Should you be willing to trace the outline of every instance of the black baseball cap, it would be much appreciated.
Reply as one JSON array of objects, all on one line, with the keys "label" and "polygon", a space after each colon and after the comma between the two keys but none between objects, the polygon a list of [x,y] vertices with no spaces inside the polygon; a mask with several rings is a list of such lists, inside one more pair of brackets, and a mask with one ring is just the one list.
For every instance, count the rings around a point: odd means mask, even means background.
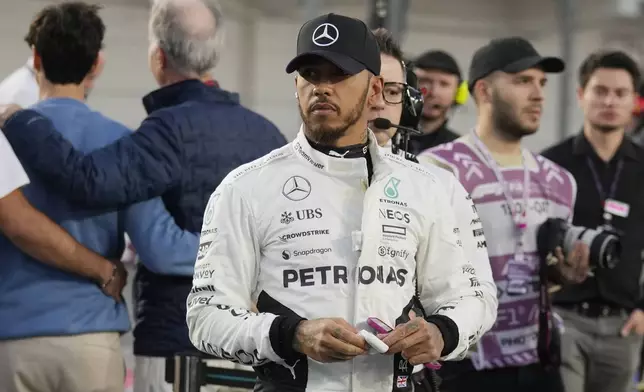
[{"label": "black baseball cap", "polygon": [[379,75],[381,67],[380,50],[374,35],[364,22],[357,19],[331,13],[316,18],[306,22],[300,29],[297,40],[297,56],[289,62],[286,68],[286,73],[292,73],[311,60],[311,57],[320,57],[332,63],[349,75],[354,75],[366,69],[375,75]]},{"label": "black baseball cap", "polygon": [[497,71],[509,73],[517,73],[532,68],[539,68],[548,73],[560,73],[565,69],[565,65],[562,59],[555,57],[542,57],[536,50],[530,42],[523,38],[518,37],[503,38],[493,39],[486,45],[477,50],[474,55],[469,70],[468,86],[471,93],[475,83],[479,80]]},{"label": "black baseball cap", "polygon": [[451,55],[444,51],[440,50],[431,50],[422,54],[412,61],[412,65],[417,68],[429,70],[432,69],[442,71],[456,76],[461,80],[461,71],[455,59]]}]

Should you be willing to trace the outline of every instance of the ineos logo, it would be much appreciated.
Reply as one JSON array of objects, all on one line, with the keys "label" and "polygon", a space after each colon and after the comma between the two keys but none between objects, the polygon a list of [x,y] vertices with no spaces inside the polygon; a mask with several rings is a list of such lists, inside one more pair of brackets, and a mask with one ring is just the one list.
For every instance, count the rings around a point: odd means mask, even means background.
[{"label": "ineos logo", "polygon": [[299,201],[303,200],[307,198],[311,192],[311,186],[310,182],[306,179],[300,176],[292,176],[285,182],[283,186],[282,193],[287,199],[294,201]]},{"label": "ineos logo", "polygon": [[410,222],[410,217],[409,213],[403,212],[397,210],[389,209],[380,209],[380,216],[383,218],[390,220],[396,220],[404,222],[409,224]]}]

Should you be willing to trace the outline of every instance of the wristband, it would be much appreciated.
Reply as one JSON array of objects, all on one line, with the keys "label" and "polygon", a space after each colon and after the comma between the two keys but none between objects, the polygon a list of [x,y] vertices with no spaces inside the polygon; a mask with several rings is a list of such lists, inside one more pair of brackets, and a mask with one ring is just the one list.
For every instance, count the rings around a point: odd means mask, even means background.
[{"label": "wristband", "polygon": [[106,282],[100,285],[101,289],[105,289],[115,278],[117,270],[117,266],[113,264],[112,268],[112,272],[111,275]]}]

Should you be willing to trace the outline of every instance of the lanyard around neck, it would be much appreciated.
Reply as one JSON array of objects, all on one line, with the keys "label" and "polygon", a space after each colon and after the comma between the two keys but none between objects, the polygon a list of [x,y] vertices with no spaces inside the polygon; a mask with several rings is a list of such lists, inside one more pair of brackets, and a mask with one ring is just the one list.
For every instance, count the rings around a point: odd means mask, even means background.
[{"label": "lanyard around neck", "polygon": [[520,241],[527,224],[526,219],[530,189],[530,172],[527,163],[527,157],[528,153],[522,149],[522,160],[524,176],[523,191],[522,199],[523,203],[522,208],[515,210],[514,201],[508,183],[503,176],[499,166],[489,150],[474,131],[472,133],[474,142],[477,148],[481,153],[494,173],[497,180],[501,187],[505,197],[506,201],[509,205],[509,209],[511,217],[514,223],[517,236]]},{"label": "lanyard around neck", "polygon": [[586,157],[586,162],[591,172],[594,182],[596,188],[600,198],[602,204],[608,199],[614,199],[616,191],[623,167],[624,163],[622,158],[618,160],[617,167],[611,184],[609,189],[609,193],[607,194],[599,175],[595,166],[590,157]]}]

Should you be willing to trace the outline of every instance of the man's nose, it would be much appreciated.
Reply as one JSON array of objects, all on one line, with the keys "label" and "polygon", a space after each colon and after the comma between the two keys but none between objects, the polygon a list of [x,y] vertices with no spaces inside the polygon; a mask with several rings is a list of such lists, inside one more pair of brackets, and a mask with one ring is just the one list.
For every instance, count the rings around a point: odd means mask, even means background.
[{"label": "man's nose", "polygon": [[320,95],[330,96],[332,92],[332,90],[329,84],[325,83],[319,83],[319,84],[315,86],[314,91],[313,91],[315,96],[322,96]]},{"label": "man's nose", "polygon": [[543,101],[544,99],[544,87],[540,85],[536,85],[534,89],[533,88],[533,93],[530,98],[535,101]]},{"label": "man's nose", "polygon": [[385,108],[386,103],[383,96],[379,95],[377,99],[375,99],[370,108],[372,112],[378,112],[384,110]]},{"label": "man's nose", "polygon": [[610,93],[608,94],[606,94],[604,101],[603,99],[603,104],[606,106],[611,107],[615,106],[616,102],[618,98],[616,95],[617,94]]}]

